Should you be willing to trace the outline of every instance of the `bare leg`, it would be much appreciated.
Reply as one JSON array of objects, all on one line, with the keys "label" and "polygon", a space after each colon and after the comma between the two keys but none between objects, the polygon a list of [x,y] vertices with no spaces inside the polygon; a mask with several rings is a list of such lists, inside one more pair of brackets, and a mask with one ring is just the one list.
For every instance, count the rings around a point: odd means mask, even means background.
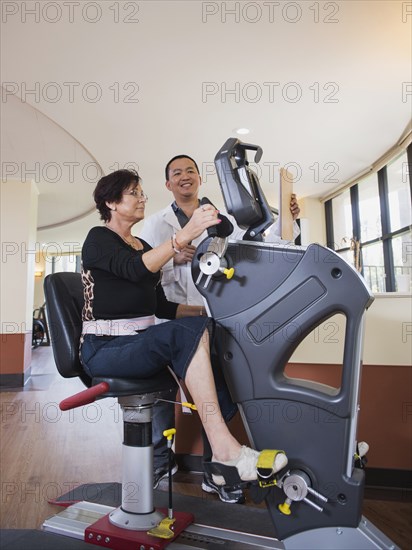
[{"label": "bare leg", "polygon": [[192,396],[198,411],[204,428],[212,448],[214,459],[217,461],[228,461],[236,458],[239,454],[241,450],[241,446],[229,431],[222,416],[219,405],[210,361],[209,340],[209,332],[206,330],[201,339],[197,350],[187,370],[185,382],[189,391]]},{"label": "bare leg", "polygon": [[[208,330],[206,330],[187,370],[185,380],[187,387],[191,394],[199,413],[202,424],[213,452],[213,461],[236,467],[240,478],[245,481],[257,478],[256,468],[259,452],[247,447],[242,447],[229,431],[222,416],[218,401],[210,359]],[[274,472],[278,471],[288,463],[285,453],[281,452],[276,455],[273,465]],[[212,475],[216,484],[225,484],[224,477]]]}]

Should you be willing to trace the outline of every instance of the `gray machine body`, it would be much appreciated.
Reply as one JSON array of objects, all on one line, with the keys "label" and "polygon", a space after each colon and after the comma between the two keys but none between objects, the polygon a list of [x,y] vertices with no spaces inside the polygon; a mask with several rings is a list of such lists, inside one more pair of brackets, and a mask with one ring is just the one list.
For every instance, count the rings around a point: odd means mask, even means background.
[{"label": "gray machine body", "polygon": [[[203,255],[213,244],[211,239],[206,239],[197,250],[197,259],[193,263],[193,276],[217,324],[216,341],[222,367],[233,399],[239,406],[251,442],[256,449],[283,449],[289,458],[288,468],[304,472],[309,477],[311,488],[328,499],[327,504],[310,495],[310,499],[321,511],[301,500],[291,503],[291,516],[280,513],[277,506],[285,500],[285,493],[276,487],[267,490],[266,501],[278,538],[283,539],[307,530],[336,526],[356,528],[360,522],[364,487],[364,471],[354,467],[364,314],[373,297],[359,274],[344,260],[331,250],[318,245],[311,245],[307,248],[278,246],[259,242],[229,241],[224,257],[226,265],[235,269],[234,277],[229,280],[219,272],[212,278],[202,277],[199,264]],[[319,383],[291,378],[285,375],[285,368],[293,352],[306,336],[324,321],[339,312],[346,317],[344,352],[340,387],[336,389]]]}]

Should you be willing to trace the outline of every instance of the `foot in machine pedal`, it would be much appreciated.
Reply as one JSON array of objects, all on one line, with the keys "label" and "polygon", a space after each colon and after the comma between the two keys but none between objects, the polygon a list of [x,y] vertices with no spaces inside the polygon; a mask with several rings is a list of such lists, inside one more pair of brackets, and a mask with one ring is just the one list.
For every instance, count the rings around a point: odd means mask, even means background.
[{"label": "foot in machine pedal", "polygon": [[362,441],[358,443],[357,448],[357,453],[360,458],[364,457],[367,453],[369,450],[369,444],[364,441]]},{"label": "foot in machine pedal", "polygon": [[[276,473],[287,465],[288,461],[286,454],[282,451],[272,451],[266,450],[261,452],[242,445],[241,451],[237,458],[226,462],[216,462],[212,459],[217,468],[221,470],[228,468],[235,469],[238,477],[238,482],[254,481],[258,479],[258,474],[257,467],[261,467],[261,459],[264,458],[271,473]],[[213,481],[218,485],[223,485],[229,482],[224,471],[220,471],[221,475],[213,474]]]},{"label": "foot in machine pedal", "polygon": [[355,460],[355,466],[359,468],[365,468],[365,467],[367,463],[367,459],[366,455],[369,450],[369,446],[367,442],[362,441],[357,444],[357,449],[354,456]]}]

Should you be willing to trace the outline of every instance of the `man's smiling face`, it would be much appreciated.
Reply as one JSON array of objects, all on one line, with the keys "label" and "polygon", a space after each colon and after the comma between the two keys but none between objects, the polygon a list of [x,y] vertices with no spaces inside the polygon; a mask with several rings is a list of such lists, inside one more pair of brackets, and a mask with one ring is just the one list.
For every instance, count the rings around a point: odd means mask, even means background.
[{"label": "man's smiling face", "polygon": [[166,186],[173,194],[176,200],[180,198],[185,199],[197,197],[198,191],[201,184],[201,178],[193,161],[188,158],[180,158],[175,160],[170,164],[168,172],[168,179],[166,182]]}]

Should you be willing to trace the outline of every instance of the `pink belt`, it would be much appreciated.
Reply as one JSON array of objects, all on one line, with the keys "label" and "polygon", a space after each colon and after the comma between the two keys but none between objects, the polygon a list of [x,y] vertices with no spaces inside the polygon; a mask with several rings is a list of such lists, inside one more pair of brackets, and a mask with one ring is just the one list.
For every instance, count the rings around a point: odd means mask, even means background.
[{"label": "pink belt", "polygon": [[100,336],[117,336],[132,335],[139,331],[144,330],[155,324],[155,316],[146,316],[148,317],[143,317],[127,319],[101,320],[83,321],[82,330],[82,335],[92,334]]}]

